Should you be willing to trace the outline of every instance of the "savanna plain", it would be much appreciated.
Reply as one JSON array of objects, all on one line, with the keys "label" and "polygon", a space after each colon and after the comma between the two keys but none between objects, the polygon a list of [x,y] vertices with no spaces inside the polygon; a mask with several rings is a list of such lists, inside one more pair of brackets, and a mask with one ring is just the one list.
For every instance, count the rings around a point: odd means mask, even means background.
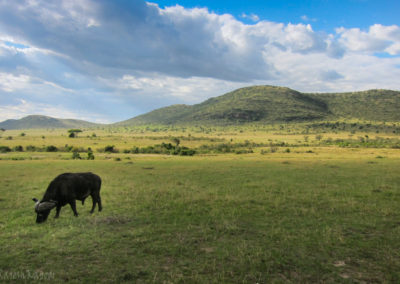
[{"label": "savanna plain", "polygon": [[[38,130],[5,130],[0,135],[0,281],[13,283],[39,281],[81,283],[135,282],[140,283],[394,283],[400,282],[400,138],[398,133],[370,131],[316,131],[279,126],[275,129],[255,128],[154,128],[82,129],[70,137],[72,131],[48,129]],[[33,197],[41,198],[51,180],[62,172],[88,172],[97,173],[103,180],[101,192],[104,211],[90,214],[90,197],[84,206],[77,204],[78,217],[74,217],[70,206],[63,207],[59,218],[54,220],[55,211],[44,224],[36,224]]]}]

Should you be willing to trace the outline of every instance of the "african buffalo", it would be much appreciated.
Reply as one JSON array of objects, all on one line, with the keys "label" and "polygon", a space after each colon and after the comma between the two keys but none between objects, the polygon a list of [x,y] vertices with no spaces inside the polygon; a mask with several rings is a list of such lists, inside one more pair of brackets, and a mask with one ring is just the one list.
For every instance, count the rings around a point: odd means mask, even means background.
[{"label": "african buffalo", "polygon": [[97,202],[98,204],[98,210],[101,211],[102,209],[100,193],[101,183],[101,178],[97,175],[89,172],[87,173],[65,173],[58,176],[50,183],[42,199],[39,202],[36,198],[32,198],[35,203],[35,211],[37,215],[36,223],[42,223],[46,220],[51,210],[56,206],[56,213],[55,218],[58,218],[60,213],[61,207],[70,204],[75,216],[79,216],[76,209],[76,200],[81,200],[83,205],[85,200],[89,195],[92,197],[93,205],[90,212],[93,213]]}]

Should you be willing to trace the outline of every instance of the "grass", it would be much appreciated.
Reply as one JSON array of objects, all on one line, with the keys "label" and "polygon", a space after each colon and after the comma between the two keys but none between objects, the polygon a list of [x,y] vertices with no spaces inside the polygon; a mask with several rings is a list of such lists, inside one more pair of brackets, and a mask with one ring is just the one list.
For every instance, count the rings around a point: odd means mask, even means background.
[{"label": "grass", "polygon": [[[318,150],[321,154],[289,153],[184,157],[133,155],[117,155],[121,161],[98,156],[95,161],[60,160],[57,153],[46,153],[46,157],[40,160],[0,160],[0,277],[20,272],[50,273],[54,282],[68,281],[73,283],[116,282],[252,283],[319,282],[400,282],[400,226],[398,208],[400,198],[399,153],[390,149],[340,149],[331,147]],[[103,178],[102,195],[104,210],[90,215],[90,201],[84,206],[78,205],[79,218],[75,218],[68,206],[64,207],[58,220],[51,218],[42,225],[35,224],[32,197],[41,197],[50,181],[58,174],[67,171],[93,171]]]}]

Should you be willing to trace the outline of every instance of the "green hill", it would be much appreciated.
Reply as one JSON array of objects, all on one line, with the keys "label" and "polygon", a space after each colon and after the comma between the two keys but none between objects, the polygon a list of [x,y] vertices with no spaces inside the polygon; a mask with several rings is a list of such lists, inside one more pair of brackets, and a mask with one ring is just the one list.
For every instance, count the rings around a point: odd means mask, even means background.
[{"label": "green hill", "polygon": [[9,130],[14,129],[23,129],[44,128],[88,128],[93,127],[100,126],[100,124],[93,123],[81,120],[69,119],[60,119],[39,115],[31,115],[17,120],[15,119],[11,119],[1,122],[0,123],[0,128]]},{"label": "green hill", "polygon": [[319,98],[325,102],[332,114],[332,118],[369,120],[374,121],[400,122],[400,91],[384,90],[367,90],[369,91],[342,93],[332,93],[310,94],[310,96]]},{"label": "green hill", "polygon": [[[400,122],[400,92],[388,90],[371,90],[359,92],[337,93],[302,93],[285,87],[265,86],[254,86],[239,89],[221,96],[211,98],[199,104],[191,105],[174,105],[154,110],[150,112],[109,126],[169,125],[233,125],[260,122],[265,124],[279,122],[304,122],[323,121],[356,120],[383,122]],[[52,128],[87,128],[101,125],[80,120],[66,119],[60,119],[37,115],[33,115],[17,120],[7,120],[0,123],[0,128],[9,129]]]},{"label": "green hill", "polygon": [[130,126],[152,124],[215,124],[219,125],[251,123],[256,122],[270,123],[277,122],[305,122],[323,120],[337,120],[346,119],[382,121],[400,121],[400,92],[387,90],[372,90],[360,92],[342,93],[302,93],[288,88],[269,86],[253,86],[239,89],[221,96],[209,99],[202,103],[190,106],[186,105],[175,105],[150,112],[116,124],[114,125]]}]

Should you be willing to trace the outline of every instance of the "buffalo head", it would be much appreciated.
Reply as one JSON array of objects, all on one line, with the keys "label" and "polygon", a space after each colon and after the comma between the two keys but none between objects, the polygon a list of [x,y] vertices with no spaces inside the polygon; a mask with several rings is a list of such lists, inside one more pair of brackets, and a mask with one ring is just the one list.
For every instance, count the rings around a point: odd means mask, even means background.
[{"label": "buffalo head", "polygon": [[31,199],[35,202],[35,211],[37,214],[36,223],[41,223],[47,220],[48,216],[50,213],[51,209],[53,209],[57,204],[57,202],[52,200],[48,201],[40,201],[35,198]]}]

